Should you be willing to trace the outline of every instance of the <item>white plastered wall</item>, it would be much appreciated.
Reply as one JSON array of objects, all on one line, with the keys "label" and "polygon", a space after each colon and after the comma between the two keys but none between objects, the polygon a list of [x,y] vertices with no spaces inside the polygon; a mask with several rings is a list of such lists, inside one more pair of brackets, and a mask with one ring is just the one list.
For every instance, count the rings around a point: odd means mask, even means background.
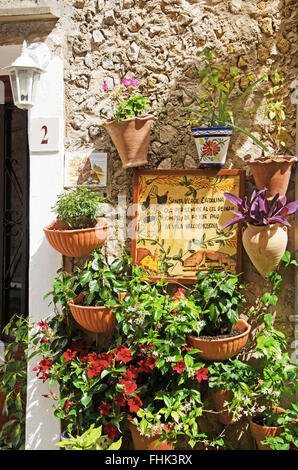
[{"label": "white plastered wall", "polygon": [[[48,300],[43,299],[44,295],[52,290],[53,280],[57,271],[62,265],[62,256],[51,247],[44,236],[43,228],[53,220],[54,216],[51,210],[57,196],[63,189],[64,133],[64,106],[63,63],[61,58],[52,56],[46,71],[41,77],[37,94],[36,105],[28,113],[28,122],[30,165],[30,189],[29,232],[30,245],[29,278],[29,317],[31,324],[47,317],[52,311]],[[41,396],[50,392],[48,382],[43,383],[32,370],[38,361],[37,356],[29,361],[28,366],[27,404],[26,417],[26,450],[57,450],[55,443],[60,439],[60,420],[53,416],[52,400]],[[54,152],[31,152],[30,147],[30,131],[32,119],[40,117],[59,117],[60,128],[58,150]],[[10,64],[19,54],[21,50],[21,46],[0,46],[0,75],[7,74],[2,68]]]}]

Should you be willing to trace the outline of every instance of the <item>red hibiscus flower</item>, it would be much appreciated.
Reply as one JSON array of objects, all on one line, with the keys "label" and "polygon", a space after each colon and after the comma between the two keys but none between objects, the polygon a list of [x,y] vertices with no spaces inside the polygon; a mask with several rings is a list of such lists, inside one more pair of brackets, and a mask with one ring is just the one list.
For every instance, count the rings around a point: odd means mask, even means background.
[{"label": "red hibiscus flower", "polygon": [[186,299],[185,293],[185,289],[181,288],[180,287],[172,298],[172,300],[179,301],[184,300],[182,299]]},{"label": "red hibiscus flower", "polygon": [[204,155],[210,156],[214,156],[218,154],[220,151],[220,147],[216,142],[211,140],[207,140],[204,144],[203,147],[203,151]]},{"label": "red hibiscus flower", "polygon": [[38,371],[36,375],[37,375],[38,378],[41,374],[41,377],[40,378],[45,382],[50,376],[47,372],[52,366],[52,360],[43,358],[39,363],[39,364],[31,370],[36,371]]},{"label": "red hibiscus flower", "polygon": [[181,360],[177,362],[176,363],[174,367],[173,365],[173,370],[175,370],[178,372],[176,373],[182,374],[182,372],[186,369],[186,365],[184,361],[185,360]]},{"label": "red hibiscus flower", "polygon": [[128,400],[128,404],[130,412],[134,412],[136,413],[143,404],[141,400],[138,396],[134,396],[136,397],[131,398]]},{"label": "red hibiscus flower", "polygon": [[41,337],[40,343],[44,343],[49,342],[49,339],[45,337],[43,337],[42,339]]},{"label": "red hibiscus flower", "polygon": [[110,439],[112,439],[116,438],[120,435],[118,430],[116,426],[113,423],[109,422],[104,428],[104,433],[107,434]]},{"label": "red hibiscus flower", "polygon": [[66,399],[66,400],[63,407],[64,412],[66,413],[68,412],[68,408],[73,404],[73,402],[68,400],[69,395]]},{"label": "red hibiscus flower", "polygon": [[76,355],[76,351],[72,351],[71,349],[67,349],[62,355],[64,358],[64,362],[67,362],[72,360]]},{"label": "red hibiscus flower", "polygon": [[197,370],[195,374],[198,382],[200,383],[203,380],[208,380],[208,368],[201,368]]},{"label": "red hibiscus flower", "polygon": [[132,360],[131,351],[130,349],[122,345],[121,345],[117,347],[116,354],[116,359],[125,363],[125,364],[131,361]]},{"label": "red hibiscus flower", "polygon": [[102,415],[109,415],[111,410],[111,404],[108,404],[104,402],[99,406],[99,409]]},{"label": "red hibiscus flower", "polygon": [[132,365],[130,365],[126,371],[123,376],[124,379],[125,377],[125,380],[130,381],[136,380],[137,376],[140,371],[138,368]]},{"label": "red hibiscus flower", "polygon": [[135,393],[137,389],[137,385],[134,382],[123,379],[120,379],[119,382],[119,384],[123,385],[125,390],[127,394],[133,394]]},{"label": "red hibiscus flower", "polygon": [[39,327],[39,331],[41,330],[48,331],[49,329],[48,325],[47,325],[46,321],[43,320],[38,323],[37,324]]},{"label": "red hibiscus flower", "polygon": [[121,407],[126,406],[126,401],[125,397],[123,393],[119,393],[115,396],[115,400],[114,401],[116,406]]},{"label": "red hibiscus flower", "polygon": [[149,356],[139,362],[139,371],[142,372],[148,373],[155,368],[156,358],[152,355]]},{"label": "red hibiscus flower", "polygon": [[92,353],[88,355],[88,360],[91,364],[91,365],[87,367],[88,374],[88,378],[92,378],[101,375],[101,373],[111,365],[113,361],[113,355],[110,353],[102,353],[100,354]]}]

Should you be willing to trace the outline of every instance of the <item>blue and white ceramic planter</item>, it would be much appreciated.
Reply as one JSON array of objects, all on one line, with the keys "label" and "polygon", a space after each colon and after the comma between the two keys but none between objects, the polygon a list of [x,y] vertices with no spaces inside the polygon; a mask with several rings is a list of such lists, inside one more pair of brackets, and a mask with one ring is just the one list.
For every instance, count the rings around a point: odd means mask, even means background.
[{"label": "blue and white ceramic planter", "polygon": [[195,139],[197,149],[201,165],[209,167],[210,166],[224,166],[226,159],[227,151],[229,146],[230,138],[232,134],[232,127],[214,127],[212,128],[192,128],[192,134]]}]

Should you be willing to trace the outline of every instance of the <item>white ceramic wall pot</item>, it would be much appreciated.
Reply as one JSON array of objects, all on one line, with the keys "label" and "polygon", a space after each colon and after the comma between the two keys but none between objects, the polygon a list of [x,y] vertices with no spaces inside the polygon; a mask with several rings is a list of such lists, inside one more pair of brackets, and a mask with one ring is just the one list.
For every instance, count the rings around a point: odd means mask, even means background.
[{"label": "white ceramic wall pot", "polygon": [[222,167],[225,165],[227,153],[232,133],[232,127],[219,127],[215,128],[192,128],[192,134],[195,140],[196,145],[201,166],[208,167]]}]

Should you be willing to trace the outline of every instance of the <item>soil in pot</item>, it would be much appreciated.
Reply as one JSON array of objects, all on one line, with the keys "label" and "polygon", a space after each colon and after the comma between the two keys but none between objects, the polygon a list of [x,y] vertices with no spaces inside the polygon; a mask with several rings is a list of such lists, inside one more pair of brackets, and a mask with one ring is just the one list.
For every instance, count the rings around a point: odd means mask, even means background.
[{"label": "soil in pot", "polygon": [[239,319],[232,331],[231,334],[225,334],[222,336],[212,337],[199,337],[189,336],[187,340],[190,346],[199,350],[198,355],[201,359],[208,361],[220,361],[228,359],[237,355],[246,344],[247,342],[251,327],[244,319]]}]

